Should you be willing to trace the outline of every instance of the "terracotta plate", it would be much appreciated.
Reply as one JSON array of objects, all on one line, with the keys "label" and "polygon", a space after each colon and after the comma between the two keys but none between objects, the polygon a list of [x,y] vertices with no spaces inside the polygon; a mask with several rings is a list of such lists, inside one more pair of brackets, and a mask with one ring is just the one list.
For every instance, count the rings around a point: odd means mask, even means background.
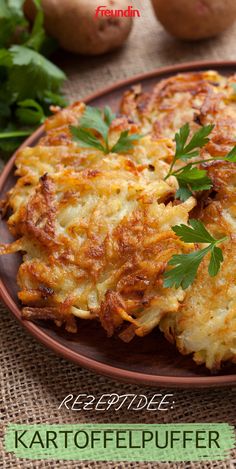
[{"label": "terracotta plate", "polygon": [[[231,385],[236,383],[236,367],[225,366],[219,375],[212,376],[204,367],[197,367],[190,357],[182,357],[162,336],[157,330],[144,338],[136,338],[129,344],[125,344],[118,338],[108,339],[100,326],[95,323],[87,322],[81,322],[78,334],[74,335],[67,334],[51,325],[43,323],[32,323],[21,319],[20,306],[17,296],[16,274],[20,263],[20,255],[9,255],[0,257],[0,295],[9,309],[24,327],[43,344],[62,356],[82,366],[102,374],[125,381],[147,385],[190,387],[202,387]],[[118,104],[123,92],[132,85],[136,83],[142,83],[144,89],[148,90],[159,80],[178,72],[195,70],[214,69],[225,75],[236,72],[236,62],[209,62],[195,63],[165,68],[124,81],[101,91],[86,99],[90,104],[102,107],[106,104],[110,105],[114,110],[118,110]],[[0,199],[14,184],[14,155],[0,176]],[[11,239],[5,221],[0,221],[0,240],[9,243]],[[43,132],[42,127],[24,143],[23,147],[27,145],[34,146]]]}]

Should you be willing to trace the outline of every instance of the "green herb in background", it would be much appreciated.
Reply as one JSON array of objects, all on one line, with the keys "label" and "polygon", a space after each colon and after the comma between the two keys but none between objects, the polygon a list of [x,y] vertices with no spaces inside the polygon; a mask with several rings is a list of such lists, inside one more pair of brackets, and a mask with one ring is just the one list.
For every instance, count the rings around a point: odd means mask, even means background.
[{"label": "green herb in background", "polygon": [[183,201],[187,200],[196,191],[201,191],[210,189],[213,185],[211,180],[207,174],[207,170],[194,167],[197,165],[204,164],[204,162],[213,161],[223,161],[236,162],[236,146],[224,157],[220,157],[210,158],[206,160],[191,161],[177,170],[173,171],[175,164],[178,160],[184,161],[188,161],[193,158],[199,156],[199,149],[205,146],[209,141],[208,135],[212,132],[214,125],[208,125],[204,126],[193,135],[188,144],[187,142],[190,132],[190,127],[187,122],[175,135],[176,149],[174,157],[168,173],[165,178],[166,181],[171,176],[175,176],[179,184],[179,188],[176,193],[176,197]]},{"label": "green herb in background", "polygon": [[[70,126],[70,128],[74,141],[78,143],[81,147],[90,148],[96,148],[106,154],[110,152],[118,153],[122,153],[133,148],[133,142],[143,137],[141,134],[133,134],[129,135],[129,130],[122,131],[115,145],[109,148],[108,138],[109,130],[112,122],[116,117],[108,106],[104,108],[103,112],[97,108],[89,106],[86,106],[85,112],[80,120],[78,127],[74,126]],[[100,134],[100,138],[96,137],[96,133]]]},{"label": "green herb in background", "polygon": [[199,220],[191,219],[189,222],[190,226],[185,225],[183,224],[172,227],[172,229],[180,239],[186,243],[207,243],[208,246],[200,250],[187,254],[174,255],[170,260],[168,264],[170,267],[175,266],[174,268],[165,272],[164,277],[164,287],[172,287],[179,288],[180,286],[184,289],[188,288],[193,282],[197,274],[198,268],[204,257],[210,252],[210,262],[208,268],[209,275],[213,277],[217,274],[223,261],[223,254],[221,249],[216,246],[229,238],[225,237],[218,240],[213,237],[206,229],[203,223]]},{"label": "green herb in background", "polygon": [[66,77],[63,71],[46,58],[55,48],[55,41],[46,35],[43,25],[44,17],[42,8],[39,0],[34,0],[37,12],[32,29],[23,14],[23,0],[0,0],[0,152],[1,156],[7,156],[18,147],[24,137],[33,132],[37,126],[41,124],[50,113],[50,105],[64,106],[66,104],[61,93],[61,87]]},{"label": "green herb in background", "polygon": [[28,26],[27,21],[24,16],[23,9],[24,0],[1,0],[0,3],[0,47],[7,47],[17,39],[20,43],[26,39],[26,30]]}]

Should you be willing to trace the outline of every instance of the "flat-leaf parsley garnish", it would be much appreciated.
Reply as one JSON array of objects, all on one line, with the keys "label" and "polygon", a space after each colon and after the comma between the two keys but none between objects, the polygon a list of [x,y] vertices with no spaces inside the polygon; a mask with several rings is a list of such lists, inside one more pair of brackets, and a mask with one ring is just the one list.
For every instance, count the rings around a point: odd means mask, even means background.
[{"label": "flat-leaf parsley garnish", "polygon": [[[197,165],[203,164],[209,161],[223,161],[236,162],[236,146],[234,146],[232,150],[226,156],[210,158],[206,160],[188,161],[198,156],[199,156],[199,149],[204,147],[209,141],[208,137],[215,126],[210,124],[202,127],[201,129],[194,133],[188,144],[187,142],[190,132],[190,127],[187,122],[175,135],[176,149],[174,157],[169,170],[165,178],[166,181],[171,176],[175,176],[178,182],[179,187],[176,193],[175,197],[185,202],[189,197],[193,195],[193,192],[207,190],[211,188],[213,184],[205,169],[198,168]],[[175,163],[180,160],[188,163],[175,171],[174,169]]]},{"label": "flat-leaf parsley garnish", "polygon": [[[139,134],[129,134],[129,130],[122,131],[116,143],[110,147],[108,139],[110,126],[116,117],[108,106],[102,111],[96,107],[86,106],[85,112],[79,122],[79,126],[70,126],[70,130],[74,141],[78,143],[81,147],[88,148],[94,148],[99,150],[106,154],[111,152],[116,153],[122,153],[133,148],[133,143],[143,136]],[[99,133],[99,137],[95,136]]]},{"label": "flat-leaf parsley garnish", "polygon": [[164,287],[168,288],[171,287],[179,288],[180,286],[184,289],[188,288],[193,282],[197,274],[198,267],[206,255],[210,252],[210,260],[208,268],[209,275],[212,277],[217,274],[223,261],[223,254],[221,248],[216,246],[229,238],[225,237],[219,239],[214,238],[207,230],[202,222],[198,220],[192,219],[189,222],[190,226],[184,225],[184,224],[173,226],[172,229],[179,238],[186,243],[203,243],[209,245],[202,249],[186,254],[179,254],[172,257],[168,263],[168,267],[174,267],[165,272],[164,277]]}]

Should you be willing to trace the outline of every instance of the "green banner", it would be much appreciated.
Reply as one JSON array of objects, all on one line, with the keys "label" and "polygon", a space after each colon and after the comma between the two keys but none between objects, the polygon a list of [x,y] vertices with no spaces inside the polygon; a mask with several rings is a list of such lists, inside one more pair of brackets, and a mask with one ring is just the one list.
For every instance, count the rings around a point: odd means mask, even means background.
[{"label": "green banner", "polygon": [[5,440],[5,448],[7,452],[13,452],[17,458],[38,459],[58,459],[82,461],[86,460],[105,461],[178,461],[223,460],[229,456],[230,450],[234,448],[235,442],[234,427],[224,423],[216,424],[208,423],[201,423],[197,424],[88,424],[66,425],[49,425],[45,424],[31,425],[9,424],[6,429]]}]

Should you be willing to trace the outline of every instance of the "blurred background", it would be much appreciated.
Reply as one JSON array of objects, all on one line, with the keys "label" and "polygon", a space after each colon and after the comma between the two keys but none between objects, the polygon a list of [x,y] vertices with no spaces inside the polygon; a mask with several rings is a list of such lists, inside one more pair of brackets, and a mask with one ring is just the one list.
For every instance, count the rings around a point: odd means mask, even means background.
[{"label": "blurred background", "polygon": [[[69,79],[65,87],[66,94],[70,100],[80,98],[93,91],[102,87],[136,74],[144,73],[163,66],[176,64],[190,61],[207,60],[236,60],[236,54],[235,44],[236,38],[236,24],[229,27],[223,33],[216,37],[193,42],[183,41],[173,37],[168,33],[157,19],[150,1],[148,0],[136,0],[131,3],[139,8],[141,16],[133,19],[133,28],[129,37],[123,47],[117,50],[106,54],[102,56],[90,57],[76,56],[60,52],[56,59],[58,63],[65,71]],[[168,5],[170,0],[165,0]],[[226,3],[222,0],[221,3]]]},{"label": "blurred background", "polygon": [[[165,66],[191,61],[212,60],[235,60],[236,14],[236,0],[105,0],[59,0],[0,0],[0,159],[5,162],[28,135],[32,133],[51,113],[50,105],[64,106],[68,103],[84,98],[93,92],[126,78]],[[114,10],[120,10],[123,15],[111,16]],[[132,11],[137,13],[132,18],[123,13]]]}]

